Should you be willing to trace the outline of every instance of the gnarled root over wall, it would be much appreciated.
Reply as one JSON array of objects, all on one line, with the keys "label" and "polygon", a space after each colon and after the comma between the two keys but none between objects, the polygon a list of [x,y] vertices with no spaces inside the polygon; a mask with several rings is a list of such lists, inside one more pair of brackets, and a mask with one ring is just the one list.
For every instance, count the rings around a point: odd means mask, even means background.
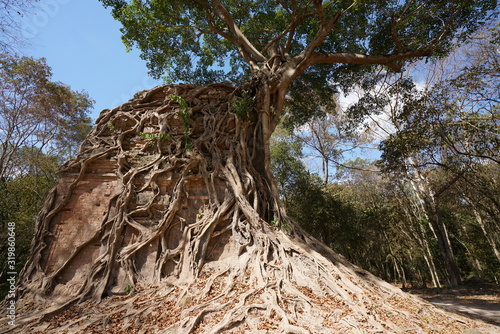
[{"label": "gnarled root over wall", "polygon": [[[0,329],[46,333],[80,332],[85,333],[305,333],[415,333],[460,331],[479,324],[443,312],[418,299],[411,297],[346,261],[306,234],[290,220],[280,214],[279,201],[263,165],[263,143],[259,117],[236,112],[231,101],[242,96],[242,90],[224,85],[201,87],[190,85],[160,86],[138,94],[132,101],[114,109],[102,112],[93,131],[83,144],[79,155],[65,165],[61,172],[61,181],[49,197],[39,219],[31,257],[22,274],[19,289],[22,297],[18,302],[19,322],[15,329],[4,326]],[[181,97],[189,107],[187,114],[177,96]]]}]

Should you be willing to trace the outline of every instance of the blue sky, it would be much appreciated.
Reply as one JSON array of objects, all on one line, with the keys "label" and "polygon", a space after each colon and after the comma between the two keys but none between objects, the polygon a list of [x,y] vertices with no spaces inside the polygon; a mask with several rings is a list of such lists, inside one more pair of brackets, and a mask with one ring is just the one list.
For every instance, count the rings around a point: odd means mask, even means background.
[{"label": "blue sky", "polygon": [[62,82],[71,86],[73,90],[86,90],[95,101],[94,110],[92,117],[96,119],[101,110],[114,107],[127,101],[138,91],[151,88],[161,83],[148,76],[145,60],[140,59],[138,50],[126,53],[125,47],[121,41],[120,24],[112,18],[109,9],[105,9],[98,0],[42,0],[36,4],[36,11],[24,15],[21,34],[28,39],[30,46],[22,50],[23,55],[37,57],[45,57],[48,65],[52,68],[53,80]]}]

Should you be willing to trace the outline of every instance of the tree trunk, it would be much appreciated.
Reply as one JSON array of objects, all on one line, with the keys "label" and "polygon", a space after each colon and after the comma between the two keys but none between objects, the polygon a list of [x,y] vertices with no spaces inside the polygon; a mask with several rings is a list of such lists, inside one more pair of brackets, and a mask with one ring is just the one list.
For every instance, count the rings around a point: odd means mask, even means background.
[{"label": "tree trunk", "polygon": [[[422,234],[421,245],[421,246],[423,250],[423,255],[431,276],[432,282],[434,287],[440,288],[441,286],[439,279],[439,276],[437,271],[432,253],[430,249],[429,244],[422,230],[421,236]],[[423,229],[423,226],[420,226],[421,229]]]},{"label": "tree trunk", "polygon": [[447,267],[451,286],[457,286],[461,283],[460,272],[457,264],[455,258],[454,254],[448,234],[446,227],[441,220],[436,203],[434,202],[428,203],[430,202],[425,201],[425,203],[428,213],[429,222],[437,238],[438,243],[442,253],[443,259]]},{"label": "tree trunk", "polygon": [[[417,180],[409,174],[409,179],[416,193],[423,205],[426,217],[439,245],[443,259],[447,269],[451,286],[458,286],[461,282],[460,273],[452,248],[446,227],[442,221],[440,215],[437,201],[434,194],[423,175],[417,170],[416,173]],[[409,159],[411,165],[418,166],[413,159]]]},{"label": "tree trunk", "polygon": [[429,272],[434,287],[441,287],[438,273],[435,266],[433,254],[430,249],[428,239],[426,235],[425,228],[422,222],[425,219],[427,219],[427,215],[421,201],[415,201],[414,197],[410,196],[404,196],[407,200],[405,203],[399,196],[397,199],[401,206],[402,206],[410,224],[408,228],[409,234],[403,229],[402,232],[415,240],[421,248],[424,259],[429,270]]},{"label": "tree trunk", "polygon": [[[114,331],[131,332],[145,330],[181,333],[204,332],[292,333],[399,332],[408,328],[423,331],[450,328],[450,316],[402,292],[350,263],[304,232],[286,216],[281,208],[266,162],[266,141],[274,123],[263,114],[266,100],[259,97],[260,88],[245,87],[255,94],[257,115],[237,110],[235,101],[243,90],[223,85],[197,86],[179,85],[159,87],[136,95],[133,100],[115,109],[102,112],[93,131],[84,143],[78,156],[63,167],[59,185],[52,191],[39,218],[31,256],[20,277],[18,311],[23,316],[15,330],[32,331],[39,321],[53,323],[45,333],[59,333],[63,329],[93,333],[108,331],[111,322]],[[189,107],[188,119],[176,95],[182,97]],[[65,315],[81,317],[82,321],[65,320]],[[453,321],[453,327],[472,325]]]},{"label": "tree trunk", "polygon": [[492,233],[490,233],[490,230],[485,223],[481,214],[479,210],[473,201],[466,196],[464,196],[472,207],[476,220],[482,231],[495,256],[500,263],[500,251],[498,250],[497,243],[495,237],[492,236]]}]

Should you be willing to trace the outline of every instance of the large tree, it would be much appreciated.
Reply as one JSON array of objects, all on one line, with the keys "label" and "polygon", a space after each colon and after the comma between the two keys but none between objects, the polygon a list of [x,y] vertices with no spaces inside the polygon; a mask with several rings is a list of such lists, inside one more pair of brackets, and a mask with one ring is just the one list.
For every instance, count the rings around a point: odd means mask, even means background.
[{"label": "large tree", "polygon": [[[271,173],[269,141],[285,108],[296,125],[323,111],[337,85],[344,90],[355,84],[359,74],[384,71],[400,71],[408,59],[442,55],[455,43],[475,29],[496,5],[496,1],[404,1],[200,1],[146,1],[102,0],[104,5],[112,7],[114,17],[123,24],[123,39],[129,47],[138,46],[154,75],[201,84],[224,80],[227,84],[161,86],[139,94],[130,102],[111,110],[103,111],[77,158],[66,165],[64,179],[50,196],[40,217],[33,253],[22,275],[21,292],[26,296],[54,294],[63,301],[62,307],[84,300],[102,301],[107,294],[135,290],[138,294],[122,306],[122,311],[167,332],[267,332],[343,332],[356,328],[360,331],[400,331],[409,325],[422,328],[430,326],[398,310],[405,306],[409,313],[417,312],[420,301],[405,304],[405,295],[351,264],[305,233],[287,217],[280,203],[277,185]],[[91,190],[72,191],[92,181],[100,172],[105,178]],[[158,299],[140,291],[144,285],[159,286]],[[69,222],[86,232],[76,235],[66,228]],[[89,192],[108,193],[97,201],[89,198]],[[127,331],[135,330],[138,323],[127,323]],[[167,314],[159,313],[160,305],[167,307]]]},{"label": "large tree", "polygon": [[80,144],[91,129],[91,121],[89,116],[93,103],[87,93],[74,91],[67,85],[52,80],[51,68],[47,65],[44,58],[19,57],[0,54],[0,179],[14,178],[28,174],[25,169],[28,165],[19,161],[24,152],[29,151],[32,156],[47,154],[59,157],[61,163],[76,154]]},{"label": "large tree", "polygon": [[[112,8],[113,16],[123,24],[122,39],[129,48],[136,46],[141,50],[141,57],[147,61],[152,75],[158,77],[165,73],[169,80],[196,83],[208,83],[226,81],[241,83],[251,80],[255,88],[257,121],[255,126],[261,129],[265,171],[271,179],[270,167],[269,139],[277,124],[289,93],[293,97],[300,95],[289,104],[298,124],[309,116],[322,111],[317,106],[331,104],[332,94],[338,86],[346,90],[358,83],[356,73],[379,70],[376,65],[384,65],[388,71],[401,71],[406,61],[418,58],[443,55],[456,43],[478,28],[496,6],[496,1],[348,1],[279,1],[275,0],[253,1],[210,1],[198,0],[180,3],[176,1],[100,0],[104,5]],[[377,76],[373,76],[371,84],[375,84]]]}]

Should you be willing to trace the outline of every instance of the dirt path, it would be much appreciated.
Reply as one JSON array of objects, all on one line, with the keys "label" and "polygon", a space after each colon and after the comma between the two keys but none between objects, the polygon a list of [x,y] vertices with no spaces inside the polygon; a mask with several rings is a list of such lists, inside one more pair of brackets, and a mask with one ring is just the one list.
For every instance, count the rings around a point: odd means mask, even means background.
[{"label": "dirt path", "polygon": [[459,313],[466,316],[484,321],[490,324],[498,326],[498,330],[496,333],[500,334],[500,286],[493,284],[482,283],[480,284],[470,284],[451,289],[446,288],[442,289],[409,289],[408,292],[416,295],[432,303],[437,306],[449,311]]},{"label": "dirt path", "polygon": [[500,327],[500,302],[495,302],[487,301],[479,299],[461,299],[449,297],[437,297],[435,298],[424,298],[428,301],[444,309],[470,316],[474,318],[477,318]]}]

